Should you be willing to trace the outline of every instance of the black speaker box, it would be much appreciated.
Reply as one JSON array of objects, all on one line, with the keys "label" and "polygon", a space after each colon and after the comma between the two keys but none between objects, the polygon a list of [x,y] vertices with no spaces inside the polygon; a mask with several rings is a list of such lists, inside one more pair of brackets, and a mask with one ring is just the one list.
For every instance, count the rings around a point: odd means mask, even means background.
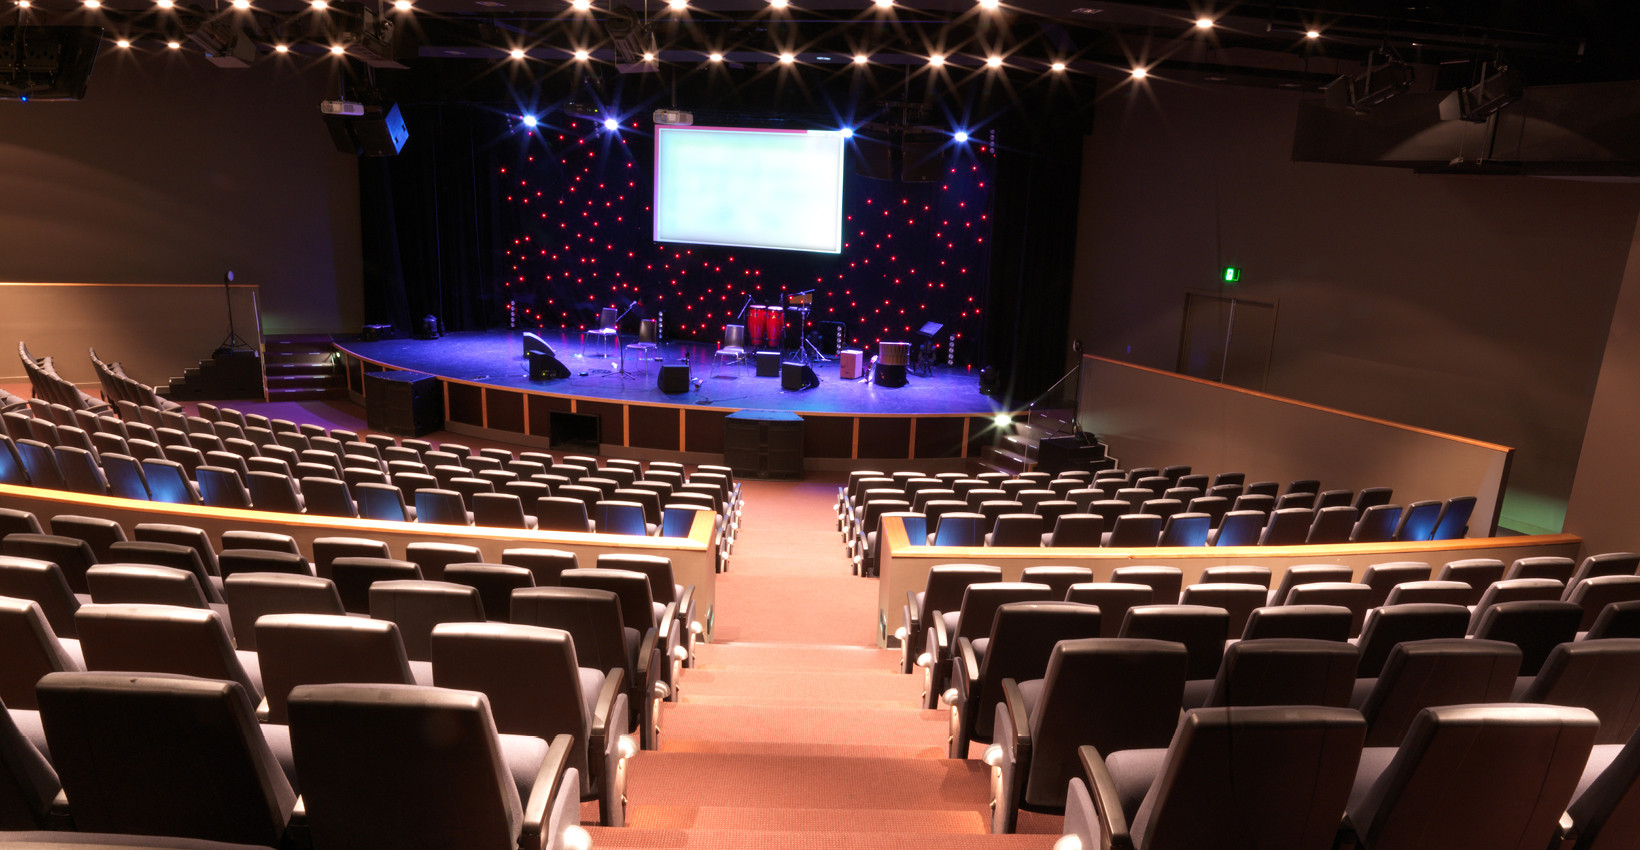
[{"label": "black speaker box", "polygon": [[690,376],[690,371],[688,363],[678,364],[663,364],[660,368],[657,380],[657,386],[664,394],[677,394],[689,392]]},{"label": "black speaker box", "polygon": [[788,361],[781,364],[782,388],[786,390],[801,390],[810,389],[818,386],[820,382],[818,377],[812,368],[806,363],[794,361]]},{"label": "black speaker box", "polygon": [[526,352],[529,364],[529,376],[531,380],[551,380],[569,378],[571,373],[567,366],[549,352],[533,351]]},{"label": "black speaker box", "polygon": [[781,353],[776,351],[758,351],[755,356],[756,372],[757,377],[781,377]]},{"label": "black speaker box", "polygon": [[890,365],[879,362],[876,366],[875,379],[876,384],[887,387],[901,387],[907,384],[907,366],[903,364]]}]

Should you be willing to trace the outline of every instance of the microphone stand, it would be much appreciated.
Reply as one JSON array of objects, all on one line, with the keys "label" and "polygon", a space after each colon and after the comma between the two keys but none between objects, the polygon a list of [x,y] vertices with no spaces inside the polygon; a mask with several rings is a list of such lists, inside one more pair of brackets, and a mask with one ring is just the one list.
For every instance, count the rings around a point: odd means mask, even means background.
[{"label": "microphone stand", "polygon": [[243,349],[251,349],[249,343],[237,334],[234,324],[230,285],[234,279],[234,272],[230,270],[224,274],[223,285],[228,317],[229,332],[226,338],[219,344],[218,349],[225,349],[232,351]]}]

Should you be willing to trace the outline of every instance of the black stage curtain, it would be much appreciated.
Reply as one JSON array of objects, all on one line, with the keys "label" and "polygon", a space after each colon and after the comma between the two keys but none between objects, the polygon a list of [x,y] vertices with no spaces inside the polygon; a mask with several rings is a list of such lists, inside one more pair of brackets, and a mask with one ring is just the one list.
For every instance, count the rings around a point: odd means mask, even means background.
[{"label": "black stage curtain", "polygon": [[1012,406],[1024,406],[1049,389],[1063,374],[1067,358],[1067,336],[1074,267],[1085,117],[1050,125],[1034,127],[1024,139],[1016,134],[1004,137],[997,151],[993,234],[984,362],[1001,372],[1001,396]]},{"label": "black stage curtain", "polygon": [[411,136],[398,156],[360,159],[361,220],[366,322],[392,323],[397,330],[408,334],[425,315],[437,315],[446,331],[485,329],[503,324],[502,308],[494,304],[488,282],[495,278],[495,189],[490,178],[489,148],[482,136],[482,122],[473,120],[473,109],[457,105],[401,106]]}]

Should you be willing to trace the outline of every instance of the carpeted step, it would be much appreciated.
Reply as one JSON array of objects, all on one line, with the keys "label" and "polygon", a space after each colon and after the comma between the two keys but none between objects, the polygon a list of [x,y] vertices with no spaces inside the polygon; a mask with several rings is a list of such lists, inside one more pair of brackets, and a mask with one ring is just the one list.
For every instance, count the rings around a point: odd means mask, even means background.
[{"label": "carpeted step", "polygon": [[720,641],[696,645],[694,670],[849,670],[883,672],[899,675],[899,654],[897,650],[885,650],[870,646],[806,645],[759,642]]},{"label": "carpeted step", "polygon": [[682,806],[722,806],[730,802],[739,807],[776,809],[797,808],[849,809],[864,817],[867,812],[933,809],[987,811],[989,804],[989,770],[983,763],[964,760],[657,752],[646,751],[629,760],[627,796],[633,805]]},{"label": "carpeted step", "polygon": [[767,830],[657,829],[627,828],[590,828],[593,846],[599,848],[653,848],[657,850],[813,850],[820,847],[829,850],[1049,850],[1059,835],[993,835],[905,832],[889,833],[773,831]]},{"label": "carpeted step", "polygon": [[820,670],[793,666],[783,669],[706,669],[698,668],[686,670],[680,683],[684,701],[691,702],[701,697],[725,697],[738,699],[750,704],[814,705],[818,703],[855,705],[865,703],[879,703],[868,707],[891,708],[919,708],[923,677],[909,676],[893,672],[865,672],[853,670]]},{"label": "carpeted step", "polygon": [[789,756],[837,756],[872,759],[945,759],[949,729],[948,712],[938,710],[846,708],[808,709],[778,706],[704,705],[686,703],[664,705],[661,718],[661,753],[730,753],[756,757]]},{"label": "carpeted step", "polygon": [[848,575],[847,559],[839,555],[824,565],[786,564],[797,573],[774,574],[770,565],[743,541],[737,543],[733,568],[716,579],[716,613],[714,631],[716,639],[734,641],[759,641],[866,646],[876,646],[877,582]]}]

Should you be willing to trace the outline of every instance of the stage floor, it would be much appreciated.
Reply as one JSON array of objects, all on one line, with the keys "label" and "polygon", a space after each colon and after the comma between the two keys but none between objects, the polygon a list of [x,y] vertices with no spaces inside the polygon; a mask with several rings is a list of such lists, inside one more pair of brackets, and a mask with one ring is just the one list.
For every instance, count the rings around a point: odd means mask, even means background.
[{"label": "stage floor", "polygon": [[[899,415],[992,415],[999,409],[993,399],[979,393],[978,369],[936,366],[931,377],[909,376],[905,387],[887,388],[859,379],[842,381],[836,358],[812,364],[821,382],[816,389],[785,391],[778,377],[756,377],[753,365],[716,367],[713,344],[672,341],[661,342],[659,352],[667,363],[689,362],[692,382],[688,393],[664,394],[655,386],[660,362],[640,363],[638,349],[625,350],[625,375],[619,357],[596,356],[597,342],[589,336],[584,357],[578,331],[538,331],[573,374],[565,380],[530,381],[519,332],[492,331],[451,333],[438,340],[338,341],[336,346],[362,359],[460,381],[497,387],[621,402],[803,412]],[[623,345],[635,341],[634,337],[622,337]]]}]

